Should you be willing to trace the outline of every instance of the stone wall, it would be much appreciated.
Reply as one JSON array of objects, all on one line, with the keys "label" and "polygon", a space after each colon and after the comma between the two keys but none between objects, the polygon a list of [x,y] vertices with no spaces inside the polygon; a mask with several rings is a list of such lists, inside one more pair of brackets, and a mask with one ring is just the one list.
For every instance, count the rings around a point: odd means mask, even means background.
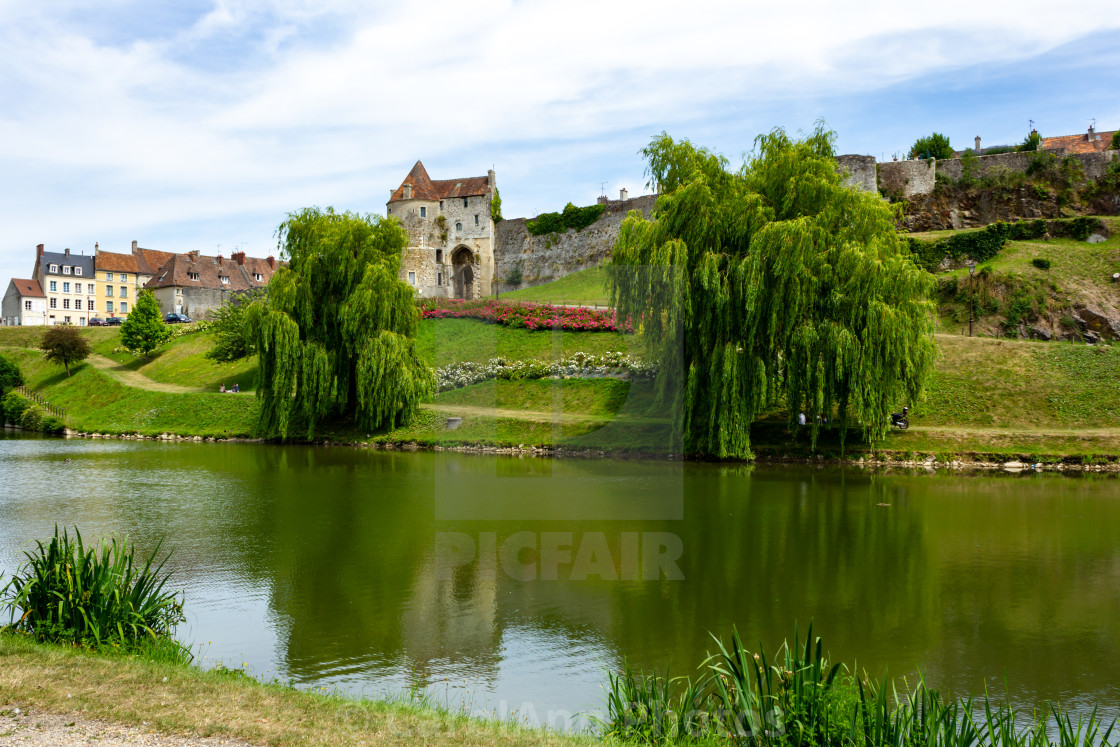
[{"label": "stone wall", "polygon": [[936,159],[883,162],[878,165],[878,188],[886,195],[900,195],[905,198],[920,194],[927,194],[933,191],[935,184],[935,174],[938,165]]},{"label": "stone wall", "polygon": [[[402,255],[400,279],[413,285],[422,297],[452,297],[456,295],[455,286],[456,273],[462,273],[466,263],[455,264],[454,259],[463,247],[469,249],[473,259],[469,264],[472,278],[470,297],[482,297],[491,294],[490,280],[493,270],[493,229],[490,214],[490,195],[448,198],[438,202],[412,200],[390,203],[386,210],[388,214],[398,219],[409,234],[409,245]],[[426,217],[420,217],[419,208],[422,204],[426,209]]]},{"label": "stone wall", "polygon": [[[1002,171],[1025,172],[1036,156],[1038,152],[1014,152],[976,157],[976,168],[973,176],[978,178],[995,174]],[[1081,162],[1086,177],[1092,180],[1099,180],[1107,171],[1108,166],[1120,151],[1107,151],[1087,154],[1072,154],[1068,156]],[[935,163],[936,172],[942,174],[956,182],[964,175],[961,159],[947,159]],[[904,164],[922,163],[924,162],[907,161],[880,164],[880,178],[888,167]],[[924,194],[928,192],[916,192],[913,194]]]},{"label": "stone wall", "polygon": [[859,188],[864,191],[874,193],[878,192],[876,162],[874,156],[862,155],[841,155],[836,158],[838,171],[847,173],[845,185]]},{"label": "stone wall", "polygon": [[[525,218],[503,220],[496,225],[494,256],[494,289],[504,291],[537,285],[555,280],[577,271],[599,265],[610,255],[622,221],[630,210],[636,210],[649,217],[657,198],[655,194],[626,199],[609,201],[605,211],[595,223],[579,231],[569,230],[563,234],[556,233],[534,236],[528,232]],[[517,286],[504,282],[519,264],[523,281]]]}]

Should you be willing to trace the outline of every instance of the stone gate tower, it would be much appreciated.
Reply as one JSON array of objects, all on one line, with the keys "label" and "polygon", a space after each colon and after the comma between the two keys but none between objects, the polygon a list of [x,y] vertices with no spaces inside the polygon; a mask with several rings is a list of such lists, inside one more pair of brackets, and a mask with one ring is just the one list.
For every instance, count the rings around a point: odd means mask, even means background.
[{"label": "stone gate tower", "polygon": [[480,298],[490,295],[494,269],[494,227],[491,220],[491,201],[496,188],[495,173],[492,169],[484,176],[444,180],[431,180],[421,162],[417,161],[399,187],[392,191],[386,207],[387,215],[398,219],[409,233],[409,244],[402,257],[401,279],[415,287],[422,297]]}]

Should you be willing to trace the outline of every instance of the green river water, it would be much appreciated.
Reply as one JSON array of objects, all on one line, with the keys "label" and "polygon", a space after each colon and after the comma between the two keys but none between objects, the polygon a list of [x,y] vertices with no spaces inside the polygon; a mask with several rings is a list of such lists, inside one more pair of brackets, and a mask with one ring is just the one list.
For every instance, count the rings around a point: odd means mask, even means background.
[{"label": "green river water", "polygon": [[178,631],[208,665],[244,666],[261,677],[367,695],[413,685],[480,712],[513,713],[531,722],[579,728],[568,716],[602,707],[605,671],[627,657],[634,666],[690,674],[711,647],[709,632],[724,633],[737,624],[745,639],[774,648],[811,620],[834,658],[902,676],[922,670],[931,683],[960,695],[1002,690],[1005,677],[1014,703],[1030,706],[1054,699],[1083,710],[1099,704],[1114,716],[1120,695],[1120,480],[1100,475],[869,473],[854,468],[760,467],[611,460],[549,460],[442,453],[403,453],[317,447],[42,439],[0,437],[0,570],[11,572],[33,539],[49,537],[55,525],[78,525],[87,537],[123,533],[148,550],[165,535],[176,588],[184,589],[188,621]]}]

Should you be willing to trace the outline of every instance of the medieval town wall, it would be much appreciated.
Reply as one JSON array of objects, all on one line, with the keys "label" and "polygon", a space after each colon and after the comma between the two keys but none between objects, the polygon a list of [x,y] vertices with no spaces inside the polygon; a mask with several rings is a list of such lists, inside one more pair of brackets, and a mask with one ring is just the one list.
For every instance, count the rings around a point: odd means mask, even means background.
[{"label": "medieval town wall", "polygon": [[[630,210],[638,210],[648,218],[657,199],[657,195],[647,195],[623,200],[613,200],[606,203],[606,209],[595,223],[579,231],[571,229],[562,234],[556,232],[535,237],[528,232],[526,218],[508,219],[498,222],[495,233],[493,290],[504,291],[533,286],[549,282],[586,268],[597,266],[610,256],[622,222]],[[519,266],[523,282],[516,285],[509,284],[506,280]]]},{"label": "medieval town wall", "polygon": [[874,192],[878,191],[877,178],[877,166],[875,157],[868,155],[841,155],[836,158],[838,171],[847,174],[845,181],[845,186],[856,187],[868,192]]}]

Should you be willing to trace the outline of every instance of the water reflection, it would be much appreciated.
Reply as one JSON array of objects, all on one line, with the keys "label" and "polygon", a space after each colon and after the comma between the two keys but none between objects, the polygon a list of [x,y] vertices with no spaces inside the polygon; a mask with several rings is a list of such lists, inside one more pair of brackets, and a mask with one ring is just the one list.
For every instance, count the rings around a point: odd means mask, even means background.
[{"label": "water reflection", "polygon": [[[1115,702],[1120,692],[1112,667],[1120,650],[1120,556],[1115,539],[1120,513],[1120,481],[1101,477],[873,475],[854,470],[572,460],[557,462],[451,454],[372,452],[327,448],[3,438],[0,443],[0,568],[10,570],[29,541],[49,535],[55,523],[79,525],[87,535],[125,533],[149,551],[166,534],[191,616],[186,635],[204,645],[207,661],[248,662],[253,670],[308,685],[330,683],[363,693],[408,684],[427,686],[478,706],[576,710],[599,706],[603,669],[627,657],[636,665],[689,673],[711,647],[710,634],[737,625],[745,638],[772,647],[812,619],[835,657],[904,675],[920,665],[932,683],[970,694],[1008,678],[1016,701]],[[640,580],[649,538],[661,541],[657,579]],[[449,557],[439,538],[470,538],[468,554]],[[684,579],[674,579],[665,560],[676,564]],[[678,557],[665,541],[679,541]]]}]

